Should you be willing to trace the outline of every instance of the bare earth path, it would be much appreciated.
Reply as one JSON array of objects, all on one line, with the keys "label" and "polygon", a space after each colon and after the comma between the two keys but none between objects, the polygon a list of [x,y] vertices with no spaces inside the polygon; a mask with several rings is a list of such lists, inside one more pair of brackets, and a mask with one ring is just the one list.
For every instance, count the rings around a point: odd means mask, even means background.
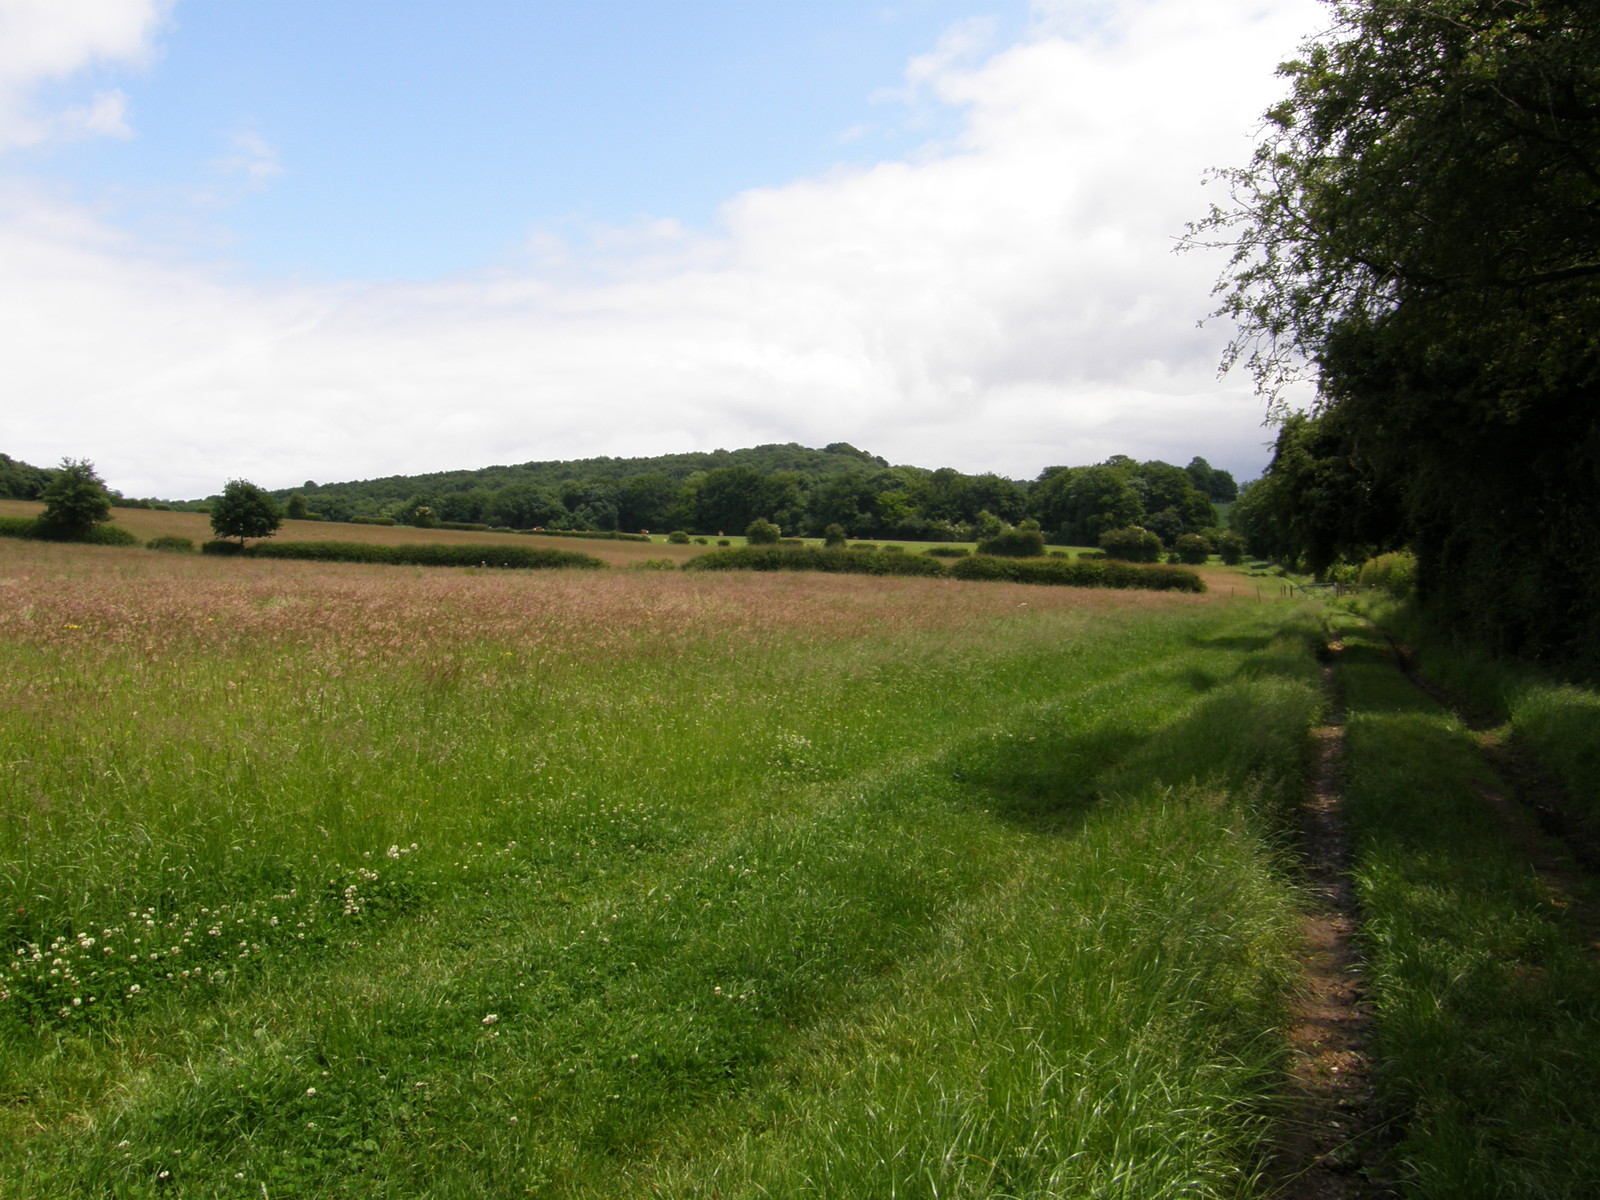
[{"label": "bare earth path", "polygon": [[[1315,757],[1312,787],[1301,810],[1300,834],[1305,885],[1313,903],[1303,922],[1303,981],[1289,1034],[1293,1053],[1280,1128],[1268,1170],[1268,1193],[1283,1200],[1365,1200],[1394,1194],[1381,1180],[1383,1126],[1376,1104],[1366,1043],[1370,1021],[1362,961],[1356,940],[1358,913],[1349,871],[1350,848],[1341,801],[1344,753],[1344,707],[1335,687],[1332,665],[1325,665],[1323,678],[1331,700],[1327,723],[1314,731]],[[1341,646],[1332,643],[1329,656],[1336,658]]]}]

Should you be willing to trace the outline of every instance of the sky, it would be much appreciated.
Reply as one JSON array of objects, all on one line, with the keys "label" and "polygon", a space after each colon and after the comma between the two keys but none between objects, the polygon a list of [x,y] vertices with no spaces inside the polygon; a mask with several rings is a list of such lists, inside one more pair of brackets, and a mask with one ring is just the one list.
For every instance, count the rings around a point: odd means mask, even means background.
[{"label": "sky", "polygon": [[125,495],[199,498],[235,477],[274,487],[530,461],[845,441],[897,462],[1032,479],[1046,466],[1089,464],[1119,453],[1184,463],[1197,454],[1247,480],[1266,465],[1272,433],[1246,373],[1217,376],[1228,325],[1208,320],[1221,252],[1173,253],[1186,224],[1225,199],[1206,170],[1247,163],[1265,110],[1286,91],[1274,70],[1327,16],[1318,0],[816,0],[790,6],[692,0],[0,0],[0,451],[41,466],[86,457]]}]

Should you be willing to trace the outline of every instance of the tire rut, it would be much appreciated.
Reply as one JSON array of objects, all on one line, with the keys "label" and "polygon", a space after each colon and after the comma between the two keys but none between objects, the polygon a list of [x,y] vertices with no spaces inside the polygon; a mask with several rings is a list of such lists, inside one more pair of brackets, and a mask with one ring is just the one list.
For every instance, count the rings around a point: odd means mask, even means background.
[{"label": "tire rut", "polygon": [[1349,870],[1351,852],[1342,799],[1346,716],[1332,668],[1342,646],[1333,642],[1322,672],[1330,706],[1325,724],[1313,731],[1314,761],[1312,784],[1300,811],[1303,884],[1311,903],[1302,923],[1302,985],[1294,1001],[1288,1036],[1292,1055],[1266,1173],[1267,1193],[1276,1200],[1371,1200],[1396,1194],[1383,1175],[1388,1128],[1378,1109],[1367,1045],[1371,1019],[1362,957],[1357,940],[1360,914]]}]

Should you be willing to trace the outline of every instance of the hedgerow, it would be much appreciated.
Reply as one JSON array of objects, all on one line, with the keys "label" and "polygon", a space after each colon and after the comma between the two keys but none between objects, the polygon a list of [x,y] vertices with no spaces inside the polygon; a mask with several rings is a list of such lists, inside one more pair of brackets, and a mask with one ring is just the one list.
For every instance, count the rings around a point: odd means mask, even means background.
[{"label": "hedgerow", "polygon": [[383,545],[370,543],[326,541],[308,542],[259,542],[242,548],[234,543],[212,541],[201,547],[206,554],[301,560],[433,566],[474,566],[507,569],[533,569],[566,567],[603,568],[607,565],[600,560],[577,552],[510,545],[448,544]]},{"label": "hedgerow", "polygon": [[956,560],[948,567],[928,556],[854,550],[844,551],[825,548],[746,547],[708,552],[684,563],[685,570],[780,570],[889,575],[946,576],[969,581],[999,581],[1062,586],[1196,592],[1204,592],[1205,584],[1197,573],[1183,568],[1137,565],[1113,561],[1087,563],[1053,559],[1011,559],[979,555]]}]

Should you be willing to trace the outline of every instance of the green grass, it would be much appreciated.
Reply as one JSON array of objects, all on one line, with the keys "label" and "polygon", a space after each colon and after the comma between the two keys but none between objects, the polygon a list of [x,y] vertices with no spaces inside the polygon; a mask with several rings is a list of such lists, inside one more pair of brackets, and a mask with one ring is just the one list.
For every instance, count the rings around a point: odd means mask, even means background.
[{"label": "green grass", "polygon": [[1248,1196],[1284,1050],[1275,1032],[1293,967],[1294,893],[1281,855],[1282,810],[1301,786],[1306,730],[1319,708],[1307,610],[1179,597],[1114,598],[920,580],[784,579],[644,573],[451,576],[373,569],[40,548],[14,575],[20,603],[0,616],[0,674],[12,719],[1,725],[0,877],[13,959],[0,1017],[0,1196],[841,1196]]},{"label": "green grass", "polygon": [[1592,1151],[1600,1141],[1600,964],[1563,919],[1560,898],[1547,892],[1475,789],[1494,781],[1469,731],[1398,675],[1380,638],[1349,622],[1342,631],[1348,647],[1340,674],[1350,705],[1348,794],[1357,836],[1357,876],[1376,1012],[1376,1048],[1383,1096],[1401,1137],[1393,1158],[1409,1195],[1424,1197],[1571,1197],[1600,1191],[1600,1168]]}]

